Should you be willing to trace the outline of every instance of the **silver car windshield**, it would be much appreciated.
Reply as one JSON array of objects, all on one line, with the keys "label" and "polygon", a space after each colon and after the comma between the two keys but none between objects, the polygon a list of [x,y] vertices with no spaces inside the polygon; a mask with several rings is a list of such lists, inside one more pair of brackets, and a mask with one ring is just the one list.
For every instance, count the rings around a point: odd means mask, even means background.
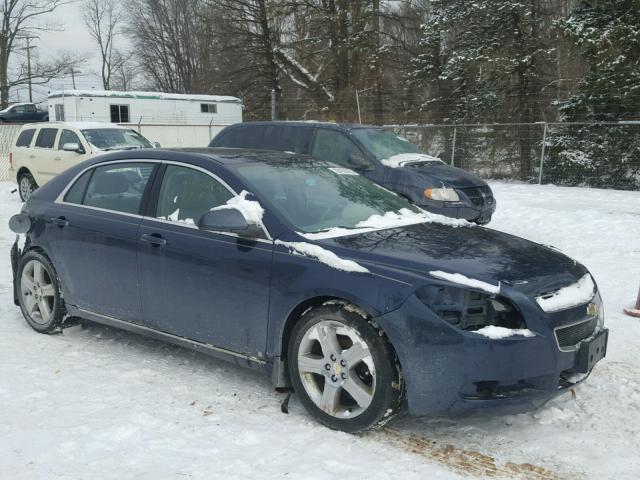
[{"label": "silver car windshield", "polygon": [[104,128],[102,129],[83,129],[82,132],[89,143],[100,150],[124,150],[131,149],[152,148],[151,142],[135,131],[130,129],[110,128]]}]

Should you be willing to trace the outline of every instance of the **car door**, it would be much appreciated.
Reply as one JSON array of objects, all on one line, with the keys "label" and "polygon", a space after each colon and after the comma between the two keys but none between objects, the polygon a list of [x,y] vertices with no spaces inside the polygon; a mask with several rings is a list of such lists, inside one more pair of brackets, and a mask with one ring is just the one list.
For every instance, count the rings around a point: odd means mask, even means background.
[{"label": "car door", "polygon": [[35,105],[30,104],[28,105],[24,105],[24,112],[23,121],[30,122],[39,120],[37,109]]},{"label": "car door", "polygon": [[55,203],[55,210],[45,219],[51,254],[63,287],[65,301],[86,311],[135,323],[141,323],[136,257],[139,225],[142,219],[140,211],[146,188],[152,178],[158,162],[133,160],[109,162],[89,169],[77,177],[70,188]]},{"label": "car door", "polygon": [[224,182],[208,171],[185,165],[167,164],[162,175],[158,175],[150,208],[140,227],[138,250],[138,265],[141,301],[145,323],[151,328],[250,356],[259,356],[265,349],[273,242],[267,239],[245,240],[229,234],[202,231],[197,226],[200,217],[212,208],[226,203],[235,194]]},{"label": "car door", "polygon": [[44,184],[60,172],[56,168],[56,162],[54,158],[57,152],[54,150],[59,131],[59,129],[54,127],[43,127],[38,130],[34,148],[30,153],[29,157],[31,165],[31,171],[38,185]]}]

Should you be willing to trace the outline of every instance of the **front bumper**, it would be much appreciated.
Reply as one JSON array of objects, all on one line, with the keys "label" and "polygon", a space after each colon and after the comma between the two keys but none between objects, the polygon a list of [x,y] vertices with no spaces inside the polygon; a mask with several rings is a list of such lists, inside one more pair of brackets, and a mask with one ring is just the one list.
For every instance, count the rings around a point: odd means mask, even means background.
[{"label": "front bumper", "polygon": [[413,415],[430,415],[439,414],[460,415],[478,412],[487,414],[506,413],[518,413],[534,409],[583,380],[596,362],[605,355],[607,337],[604,329],[604,348],[594,362],[587,364],[588,371],[580,374],[580,350],[562,352],[558,347],[552,330],[532,328],[537,334],[533,337],[512,337],[500,340],[493,340],[471,332],[460,331],[446,324],[432,313],[415,296],[411,296],[401,308],[376,319],[388,336],[398,355],[405,380],[409,413]]}]

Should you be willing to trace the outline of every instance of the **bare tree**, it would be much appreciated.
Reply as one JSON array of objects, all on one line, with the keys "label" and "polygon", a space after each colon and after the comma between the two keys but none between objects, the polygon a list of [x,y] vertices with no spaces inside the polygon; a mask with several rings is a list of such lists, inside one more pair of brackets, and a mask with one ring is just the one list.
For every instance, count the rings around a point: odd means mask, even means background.
[{"label": "bare tree", "polygon": [[123,15],[116,0],[85,0],[81,7],[84,21],[91,35],[97,43],[100,50],[101,60],[101,77],[104,89],[108,91],[111,87],[111,79],[115,71],[119,69],[119,62],[121,58],[116,52],[114,48],[114,40],[119,26],[123,19]]},{"label": "bare tree", "polygon": [[13,79],[9,78],[8,70],[10,62],[21,46],[19,42],[24,37],[32,36],[38,32],[56,30],[56,25],[40,22],[46,15],[52,12],[61,5],[69,2],[65,0],[3,0],[0,4],[0,12],[2,24],[0,26],[0,107],[4,108],[8,105],[10,88],[29,83],[44,83],[64,73],[69,67],[70,58],[66,58],[40,65],[25,65]]}]

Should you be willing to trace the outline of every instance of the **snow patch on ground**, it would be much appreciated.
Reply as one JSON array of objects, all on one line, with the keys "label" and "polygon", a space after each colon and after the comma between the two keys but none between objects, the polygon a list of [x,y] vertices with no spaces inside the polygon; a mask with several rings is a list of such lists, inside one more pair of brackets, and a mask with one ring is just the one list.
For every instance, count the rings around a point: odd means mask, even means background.
[{"label": "snow patch on ground", "polygon": [[367,219],[356,224],[355,228],[347,228],[337,227],[315,233],[300,233],[307,239],[314,240],[332,238],[348,235],[352,235],[366,232],[400,227],[423,223],[436,223],[458,227],[471,227],[474,225],[464,220],[451,218],[425,211],[420,209],[416,212],[406,208],[402,208],[397,212],[387,212],[382,215],[372,215]]},{"label": "snow patch on ground", "polygon": [[533,332],[527,329],[511,329],[503,327],[495,326],[491,325],[482,328],[478,330],[474,330],[473,332],[494,340],[502,339],[507,338],[514,336],[532,337],[536,335]]},{"label": "snow patch on ground", "polygon": [[500,284],[495,285],[475,279],[470,278],[458,273],[449,273],[441,271],[430,271],[429,274],[434,277],[458,284],[482,290],[488,293],[495,294],[500,294]]},{"label": "snow patch on ground", "polygon": [[391,168],[399,168],[413,163],[428,162],[445,163],[440,159],[430,155],[425,154],[413,153],[400,153],[402,154],[397,154],[385,159],[382,159],[381,162],[384,165]]},{"label": "snow patch on ground", "polygon": [[229,199],[226,204],[218,207],[212,208],[211,211],[214,211],[228,209],[236,209],[241,212],[249,224],[262,225],[262,222],[264,211],[259,202],[251,200],[247,200],[246,198],[249,193],[245,189],[239,194]]},{"label": "snow patch on ground", "polygon": [[[13,182],[0,182],[0,263],[0,366],[0,477],[14,479],[72,479],[89,478],[148,479],[185,478],[203,480],[218,478],[248,479],[303,478],[307,480],[366,478],[371,480],[478,479],[491,478],[635,480],[640,470],[640,350],[640,320],[622,314],[622,308],[634,306],[640,280],[640,192],[532,185],[491,182],[499,206],[489,227],[558,248],[590,268],[602,295],[611,337],[606,359],[599,363],[586,381],[534,411],[517,415],[425,418],[398,417],[376,432],[353,436],[323,428],[307,415],[295,394],[291,399],[288,416],[281,413],[283,394],[277,393],[264,375],[193,352],[122,331],[88,323],[56,335],[40,335],[29,329],[12,297],[9,249],[16,236],[9,231],[6,220],[21,208]],[[105,292],[115,287],[105,280]]]},{"label": "snow patch on ground", "polygon": [[590,275],[586,273],[579,281],[571,285],[561,288],[549,296],[537,297],[536,301],[543,311],[548,312],[552,312],[568,308],[589,302],[594,296],[595,286]]},{"label": "snow patch on ground", "polygon": [[277,239],[274,243],[287,247],[291,253],[298,255],[311,257],[333,268],[344,271],[362,273],[370,273],[368,270],[356,262],[351,260],[341,258],[333,252],[317,245],[304,242],[285,242]]}]

